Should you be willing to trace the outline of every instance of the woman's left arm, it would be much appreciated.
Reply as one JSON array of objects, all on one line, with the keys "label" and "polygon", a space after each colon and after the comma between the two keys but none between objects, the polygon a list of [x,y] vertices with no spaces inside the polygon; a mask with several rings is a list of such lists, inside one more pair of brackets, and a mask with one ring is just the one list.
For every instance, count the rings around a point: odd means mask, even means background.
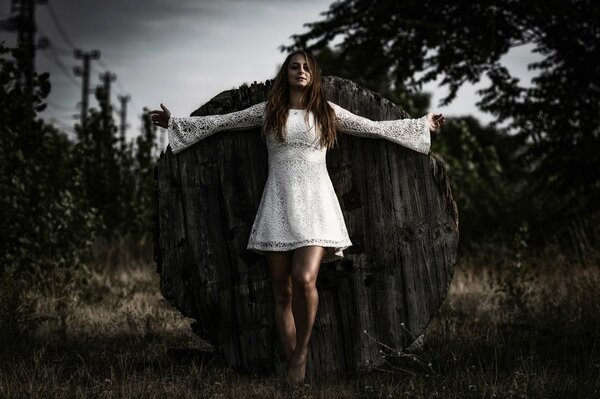
[{"label": "woman's left arm", "polygon": [[443,125],[444,117],[440,114],[435,114],[431,113],[416,119],[400,119],[388,121],[373,121],[367,118],[361,117],[350,112],[334,103],[330,102],[329,103],[335,111],[340,131],[353,135],[374,138],[383,138],[419,152],[426,154],[430,153],[431,140],[430,133]]}]

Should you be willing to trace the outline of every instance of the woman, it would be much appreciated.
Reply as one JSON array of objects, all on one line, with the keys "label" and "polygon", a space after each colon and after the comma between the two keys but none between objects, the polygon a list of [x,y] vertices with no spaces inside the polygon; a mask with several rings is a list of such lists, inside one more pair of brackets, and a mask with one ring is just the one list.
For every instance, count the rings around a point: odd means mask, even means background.
[{"label": "woman", "polygon": [[422,118],[375,122],[355,115],[325,99],[320,72],[314,57],[310,53],[300,50],[288,55],[277,75],[267,101],[231,114],[183,118],[170,117],[170,111],[161,103],[162,110],[150,111],[153,124],[167,129],[171,150],[175,153],[218,131],[262,126],[262,136],[266,140],[269,156],[268,178],[252,229],[247,248],[265,255],[272,280],[275,303],[275,319],[281,342],[287,361],[289,381],[296,383],[304,381],[309,341],[318,305],[316,282],[320,264],[344,257],[342,251],[351,245],[339,204],[326,168],[325,157],[327,150],[335,145],[338,131],[362,136],[384,138],[423,153],[429,153],[430,134],[442,126],[445,120],[444,115],[430,113]]}]

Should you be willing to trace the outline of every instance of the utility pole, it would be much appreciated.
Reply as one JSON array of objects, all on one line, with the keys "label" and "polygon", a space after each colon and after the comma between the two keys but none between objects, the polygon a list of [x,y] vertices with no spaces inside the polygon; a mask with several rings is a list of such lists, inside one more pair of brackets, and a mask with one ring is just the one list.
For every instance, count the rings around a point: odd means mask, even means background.
[{"label": "utility pole", "polygon": [[115,74],[108,71],[104,71],[106,72],[99,74],[99,77],[102,82],[107,104],[110,105],[111,103],[110,94],[110,90],[111,82],[116,80],[116,76]]},{"label": "utility pole", "polygon": [[[34,59],[35,55],[34,51],[35,47],[35,30],[36,32],[35,21],[34,0],[21,0],[19,3],[20,7],[18,21],[18,47],[21,53],[19,61],[25,80],[24,85],[26,97],[28,101],[28,109],[32,111],[33,81]],[[32,119],[33,115],[27,118]]]},{"label": "utility pole", "polygon": [[111,82],[116,81],[116,74],[106,71],[98,75],[103,85],[102,90],[104,97],[104,107],[101,106],[101,111],[103,115],[103,127],[108,133],[109,122],[111,115],[111,98],[110,94],[111,88]]},{"label": "utility pole", "polygon": [[121,149],[124,150],[126,145],[126,130],[128,125],[127,122],[126,112],[127,110],[127,102],[132,98],[128,95],[121,95],[117,97],[119,98],[121,104],[120,111],[120,116],[121,120],[120,125],[120,131]]},{"label": "utility pole", "polygon": [[83,68],[77,66],[73,68],[75,75],[82,77],[82,89],[81,112],[80,121],[83,137],[86,137],[86,122],[88,107],[89,86],[90,64],[90,60],[95,60],[100,58],[100,53],[97,49],[90,52],[85,52],[77,48],[74,52],[74,58],[83,60]]},{"label": "utility pole", "polygon": [[35,68],[35,50],[36,46],[35,39],[36,34],[35,11],[36,4],[46,4],[48,0],[11,0],[10,15],[8,19],[0,21],[0,30],[17,31],[17,42],[18,52],[17,61],[18,67],[22,74],[19,80],[19,84],[23,89],[27,106],[26,125],[26,131],[31,137],[32,129],[32,124],[34,116],[33,105],[33,75]]}]

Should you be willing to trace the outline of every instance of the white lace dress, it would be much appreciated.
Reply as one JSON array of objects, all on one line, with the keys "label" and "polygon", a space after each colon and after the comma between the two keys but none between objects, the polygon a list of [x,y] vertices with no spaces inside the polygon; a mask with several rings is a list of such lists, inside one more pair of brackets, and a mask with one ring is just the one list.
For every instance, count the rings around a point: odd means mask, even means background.
[{"label": "white lace dress", "polygon": [[[326,167],[326,148],[320,147],[313,113],[309,113],[307,125],[304,117],[306,111],[289,109],[284,142],[279,142],[272,133],[266,135],[268,154],[268,176],[246,249],[262,254],[266,251],[288,251],[304,246],[316,245],[326,247],[326,252],[322,264],[343,258],[343,250],[352,245],[349,237],[340,206]],[[218,131],[239,130],[262,126],[266,101],[243,110],[227,114],[192,117],[171,117],[168,126],[168,137],[172,152],[177,153]],[[336,114],[341,132],[364,137],[383,138],[425,154],[430,150],[430,133],[426,116],[416,119],[403,119],[388,121],[373,121],[356,115],[329,101]]]}]

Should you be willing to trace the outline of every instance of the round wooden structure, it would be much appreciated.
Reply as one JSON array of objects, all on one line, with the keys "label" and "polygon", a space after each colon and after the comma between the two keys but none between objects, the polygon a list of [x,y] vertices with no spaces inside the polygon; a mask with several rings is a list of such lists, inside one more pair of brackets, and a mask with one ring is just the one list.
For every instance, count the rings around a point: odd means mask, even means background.
[{"label": "round wooden structure", "polygon": [[[451,281],[458,245],[458,213],[444,168],[435,155],[424,155],[383,139],[373,139],[341,134],[338,147],[327,153],[328,170],[340,202],[353,246],[346,250],[344,260],[322,264],[317,282],[319,307],[310,342],[307,375],[365,371],[384,363],[385,346],[400,350],[417,338],[434,316],[444,299]],[[272,289],[264,256],[245,249],[267,176],[267,149],[260,136],[260,128],[250,130],[219,132],[175,155],[169,149],[161,154],[155,171],[157,211],[155,221],[155,259],[164,297],[186,316],[197,320],[192,326],[196,333],[216,346],[235,369],[252,372],[272,371],[282,357],[274,322]],[[327,98],[356,114],[376,121],[409,117],[391,102],[347,80],[334,77],[324,77]],[[243,109],[266,99],[271,81],[224,92],[211,100],[192,115],[220,114]]]}]

